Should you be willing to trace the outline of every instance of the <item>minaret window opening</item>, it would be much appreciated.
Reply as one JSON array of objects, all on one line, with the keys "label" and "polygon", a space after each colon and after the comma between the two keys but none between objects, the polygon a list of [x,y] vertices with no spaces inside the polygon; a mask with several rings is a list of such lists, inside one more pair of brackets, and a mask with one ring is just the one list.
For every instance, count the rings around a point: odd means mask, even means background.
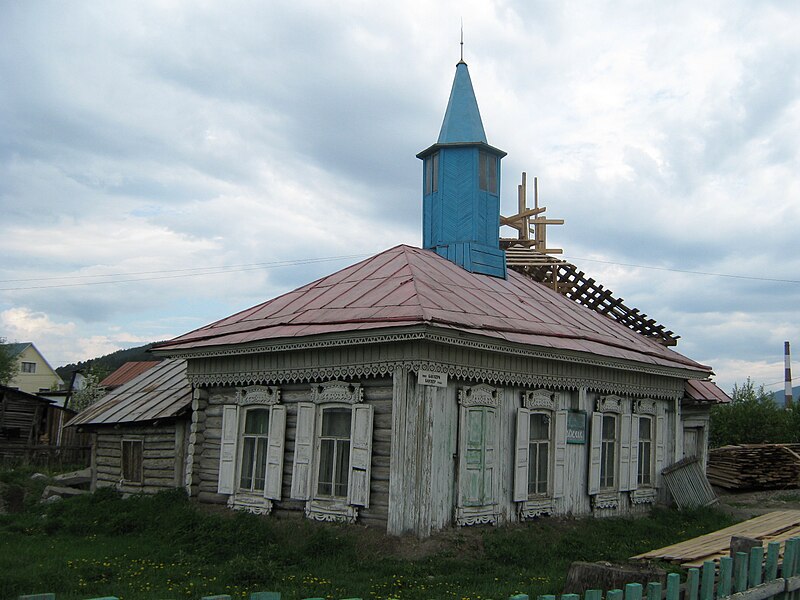
[{"label": "minaret window opening", "polygon": [[425,175],[425,189],[424,194],[427,195],[438,191],[439,152],[436,152],[425,159],[424,163]]},{"label": "minaret window opening", "polygon": [[485,151],[479,151],[479,188],[482,190],[494,195],[498,195],[497,174],[497,157]]}]

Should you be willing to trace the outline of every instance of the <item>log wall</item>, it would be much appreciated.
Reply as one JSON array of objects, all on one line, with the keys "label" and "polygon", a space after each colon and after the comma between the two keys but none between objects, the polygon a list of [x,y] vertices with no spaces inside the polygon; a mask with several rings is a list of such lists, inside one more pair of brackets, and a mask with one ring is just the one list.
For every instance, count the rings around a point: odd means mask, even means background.
[{"label": "log wall", "polygon": [[[125,425],[108,428],[98,428],[93,449],[93,485],[97,487],[114,487],[123,493],[154,493],[184,485],[184,468],[186,419],[156,426],[151,424]],[[122,468],[121,464],[123,440],[143,440],[142,457],[143,480],[141,484],[122,481]]]},{"label": "log wall", "polygon": [[[392,419],[392,380],[388,378],[354,380],[363,387],[363,403],[374,406],[370,494],[369,508],[359,508],[358,522],[385,527],[389,508],[389,477]],[[196,419],[195,441],[192,470],[196,481],[197,496],[201,501],[215,503],[227,503],[228,495],[217,493],[220,454],[223,404],[233,404],[236,391],[235,387],[212,387],[207,390],[208,403],[204,411],[205,419]],[[305,508],[305,501],[291,499],[291,485],[297,418],[297,403],[311,401],[311,383],[280,385],[281,403],[287,408],[281,500],[273,501],[273,514],[302,513]]]}]

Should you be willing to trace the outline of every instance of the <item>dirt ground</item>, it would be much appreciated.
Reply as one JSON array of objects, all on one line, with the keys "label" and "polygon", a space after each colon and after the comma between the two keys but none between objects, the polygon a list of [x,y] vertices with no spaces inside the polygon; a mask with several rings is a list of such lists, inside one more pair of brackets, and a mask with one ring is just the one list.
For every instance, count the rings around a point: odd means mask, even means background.
[{"label": "dirt ground", "polygon": [[733,516],[738,518],[747,519],[777,510],[800,510],[800,488],[794,488],[778,490],[754,491],[732,491],[713,487],[719,499],[719,507]]}]

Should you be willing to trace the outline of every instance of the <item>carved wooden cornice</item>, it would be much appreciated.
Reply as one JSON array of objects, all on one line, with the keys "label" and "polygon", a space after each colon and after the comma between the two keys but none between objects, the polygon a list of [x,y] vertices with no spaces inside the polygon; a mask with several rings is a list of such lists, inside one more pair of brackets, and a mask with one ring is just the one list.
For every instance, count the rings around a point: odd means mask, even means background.
[{"label": "carved wooden cornice", "polygon": [[657,403],[654,399],[646,398],[634,401],[633,412],[640,414],[656,415],[657,411]]},{"label": "carved wooden cornice", "polygon": [[622,397],[615,395],[610,395],[606,396],[601,396],[596,403],[596,408],[597,412],[606,412],[623,413],[623,404],[624,400]]},{"label": "carved wooden cornice", "polygon": [[541,410],[556,411],[556,403],[554,397],[554,393],[544,389],[539,389],[532,391],[527,391],[523,393],[523,406],[528,409],[533,410],[537,409]]},{"label": "carved wooden cornice", "polygon": [[255,405],[265,405],[270,406],[276,404],[280,401],[280,388],[273,386],[268,386],[254,385],[236,389],[235,400],[235,404],[240,406]]},{"label": "carved wooden cornice", "polygon": [[355,404],[363,401],[363,390],[360,385],[361,384],[335,380],[313,385],[311,389],[311,399],[315,404],[326,403],[342,403]]},{"label": "carved wooden cornice", "polygon": [[497,407],[499,404],[499,394],[497,389],[491,386],[484,384],[479,384],[471,387],[465,387],[459,390],[458,395],[459,404],[465,407],[480,406]]}]

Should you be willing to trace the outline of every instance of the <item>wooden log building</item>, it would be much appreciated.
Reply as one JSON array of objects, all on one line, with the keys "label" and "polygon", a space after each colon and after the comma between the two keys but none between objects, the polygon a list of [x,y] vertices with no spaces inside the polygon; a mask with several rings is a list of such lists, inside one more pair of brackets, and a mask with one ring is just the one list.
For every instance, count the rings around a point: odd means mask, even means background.
[{"label": "wooden log building", "polygon": [[[114,483],[126,469],[125,441],[141,435],[141,481],[120,489],[149,489],[182,484],[194,498],[264,514],[300,513],[310,519],[367,523],[393,534],[412,533],[423,537],[445,526],[511,522],[546,515],[618,515],[639,512],[667,498],[660,472],[683,456],[682,410],[699,404],[687,392],[693,380],[707,380],[712,369],[683,356],[652,337],[580,303],[523,272],[508,268],[499,237],[499,199],[503,151],[488,145],[466,63],[459,63],[438,141],[418,155],[423,162],[423,249],[400,245],[301,288],[157,346],[155,352],[184,365],[186,386],[158,419],[135,399],[123,408],[126,385],[75,423],[97,430],[97,485]],[[144,464],[148,456],[160,466],[149,472]],[[164,458],[171,453],[176,457],[170,471]]]}]

